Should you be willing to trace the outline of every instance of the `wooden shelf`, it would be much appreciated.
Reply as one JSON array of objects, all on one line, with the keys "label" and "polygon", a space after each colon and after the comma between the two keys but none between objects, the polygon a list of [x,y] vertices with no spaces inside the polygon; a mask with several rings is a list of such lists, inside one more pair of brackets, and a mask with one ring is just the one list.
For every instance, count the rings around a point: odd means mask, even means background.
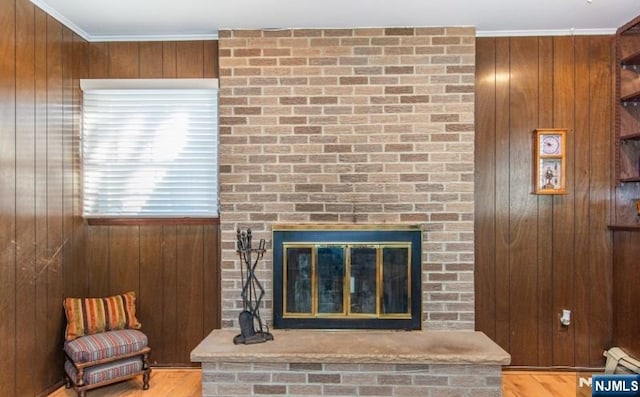
[{"label": "wooden shelf", "polygon": [[638,133],[630,134],[622,136],[618,137],[621,141],[625,141],[640,140],[640,132]]},{"label": "wooden shelf", "polygon": [[637,51],[628,55],[621,59],[621,65],[635,65],[640,64],[640,50]]},{"label": "wooden shelf", "polygon": [[617,225],[608,225],[609,230],[620,231],[625,231],[640,232],[640,224],[621,225],[615,224]]},{"label": "wooden shelf", "polygon": [[629,178],[626,178],[620,179],[620,182],[623,183],[635,183],[640,182],[640,177],[633,177]]},{"label": "wooden shelf", "polygon": [[640,100],[640,91],[636,91],[625,95],[620,98],[620,101],[624,103],[625,102],[639,102]]}]

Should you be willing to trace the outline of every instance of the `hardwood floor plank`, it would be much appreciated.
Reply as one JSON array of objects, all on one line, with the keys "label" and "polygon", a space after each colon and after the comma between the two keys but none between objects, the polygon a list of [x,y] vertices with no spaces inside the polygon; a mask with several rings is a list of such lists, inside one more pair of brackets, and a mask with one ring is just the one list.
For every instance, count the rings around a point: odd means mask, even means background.
[{"label": "hardwood floor plank", "polygon": [[[150,387],[147,391],[142,390],[142,377],[139,376],[131,380],[91,390],[87,394],[92,397],[152,397],[157,396],[186,397],[192,397],[201,396],[201,369],[163,369],[153,368],[150,380]],[[50,397],[75,397],[76,393],[74,389],[67,389],[62,387],[48,396]]]},{"label": "hardwood floor plank", "polygon": [[503,371],[503,397],[576,397],[576,372],[536,371]]}]

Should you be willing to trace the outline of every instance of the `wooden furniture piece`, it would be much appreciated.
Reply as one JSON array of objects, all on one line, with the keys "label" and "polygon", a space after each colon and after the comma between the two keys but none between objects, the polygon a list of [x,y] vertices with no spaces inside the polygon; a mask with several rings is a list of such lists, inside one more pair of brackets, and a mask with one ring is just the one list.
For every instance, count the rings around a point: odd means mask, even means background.
[{"label": "wooden furniture piece", "polygon": [[637,17],[618,29],[616,36],[616,57],[617,61],[616,80],[616,103],[615,150],[616,170],[615,174],[616,184],[616,219],[613,224],[626,226],[633,225],[640,227],[640,217],[636,208],[636,200],[640,199],[640,17]]},{"label": "wooden furniture piece", "polygon": [[65,333],[64,351],[66,356],[64,368],[66,375],[66,388],[74,387],[80,397],[84,397],[88,390],[142,375],[144,391],[149,388],[150,367],[148,358],[150,351],[147,336],[139,330],[142,326],[136,317],[135,292],[130,291],[123,294],[97,298],[66,298],[63,302],[67,323]]},{"label": "wooden furniture piece", "polygon": [[139,375],[143,376],[143,389],[147,390],[149,386],[150,369],[148,357],[151,349],[147,345],[147,337],[141,332],[137,330],[117,330],[102,333],[84,336],[65,343],[64,347],[66,358],[65,367],[67,388],[73,387],[77,392],[79,397],[85,397],[87,390],[130,379]]}]

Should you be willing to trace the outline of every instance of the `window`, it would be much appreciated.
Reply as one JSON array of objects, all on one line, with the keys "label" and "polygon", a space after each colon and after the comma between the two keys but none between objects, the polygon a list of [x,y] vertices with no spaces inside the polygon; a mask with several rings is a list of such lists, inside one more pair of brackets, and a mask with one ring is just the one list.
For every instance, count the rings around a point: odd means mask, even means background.
[{"label": "window", "polygon": [[82,80],[83,100],[82,138],[83,194],[83,216],[90,218],[212,218],[218,216],[218,94],[216,79],[177,79],[173,80]]}]

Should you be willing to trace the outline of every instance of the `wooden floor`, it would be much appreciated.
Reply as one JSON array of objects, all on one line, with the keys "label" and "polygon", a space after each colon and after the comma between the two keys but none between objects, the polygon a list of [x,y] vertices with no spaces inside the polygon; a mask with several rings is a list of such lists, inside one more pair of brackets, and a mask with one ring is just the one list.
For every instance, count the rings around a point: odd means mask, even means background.
[{"label": "wooden floor", "polygon": [[[151,373],[150,384],[150,390],[142,391],[142,380],[141,376],[131,380],[95,389],[87,392],[87,397],[178,397],[201,397],[201,373],[200,369],[171,369],[153,368]],[[66,389],[63,387],[48,396],[53,397],[76,397],[76,392],[72,389]]]},{"label": "wooden floor", "polygon": [[503,372],[503,397],[591,397],[591,388],[578,388],[577,383],[577,376],[576,372],[536,371],[521,371],[509,370]]},{"label": "wooden floor", "polygon": [[[153,368],[151,376],[151,388],[144,392],[141,387],[141,376],[133,380],[96,389],[87,393],[87,397],[163,397],[167,396],[174,397],[190,397],[201,396],[201,371],[197,369],[165,369]],[[503,371],[503,397],[577,397],[576,378],[576,372],[511,371]],[[49,395],[51,397],[76,397],[75,391],[62,388]],[[590,392],[584,396],[591,396]]]}]

